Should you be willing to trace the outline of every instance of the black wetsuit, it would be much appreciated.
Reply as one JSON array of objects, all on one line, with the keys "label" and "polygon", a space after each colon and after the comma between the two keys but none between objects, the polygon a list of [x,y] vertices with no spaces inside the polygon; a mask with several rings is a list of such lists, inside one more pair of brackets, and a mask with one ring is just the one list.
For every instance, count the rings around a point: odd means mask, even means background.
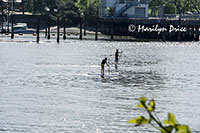
[{"label": "black wetsuit", "polygon": [[119,54],[118,52],[115,52],[115,62],[118,62]]},{"label": "black wetsuit", "polygon": [[101,63],[101,64],[105,65],[106,61],[106,59],[103,59]]},{"label": "black wetsuit", "polygon": [[106,58],[102,60],[101,65],[101,77],[104,78],[104,66],[106,63],[107,59]]}]

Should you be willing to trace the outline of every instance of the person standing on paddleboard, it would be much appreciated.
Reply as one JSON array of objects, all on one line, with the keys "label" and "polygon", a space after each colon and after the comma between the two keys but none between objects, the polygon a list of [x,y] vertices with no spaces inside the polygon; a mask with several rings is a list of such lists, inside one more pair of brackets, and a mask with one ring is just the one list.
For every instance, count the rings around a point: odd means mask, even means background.
[{"label": "person standing on paddleboard", "polygon": [[115,56],[115,63],[118,64],[119,56],[120,58],[123,52],[122,50],[120,53],[118,49],[116,49]]},{"label": "person standing on paddleboard", "polygon": [[107,62],[107,58],[106,58],[102,60],[101,65],[101,77],[104,78],[104,69],[105,63],[108,67],[109,66]]},{"label": "person standing on paddleboard", "polygon": [[116,49],[115,56],[115,66],[116,70],[117,68],[119,57],[121,57],[121,55],[123,52],[124,51],[120,52],[118,51],[120,50]]}]

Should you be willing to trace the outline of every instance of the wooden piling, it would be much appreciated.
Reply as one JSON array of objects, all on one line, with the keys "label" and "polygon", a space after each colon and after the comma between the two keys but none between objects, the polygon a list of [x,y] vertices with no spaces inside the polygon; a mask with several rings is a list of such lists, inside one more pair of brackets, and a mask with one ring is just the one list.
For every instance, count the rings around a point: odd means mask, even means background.
[{"label": "wooden piling", "polygon": [[63,38],[65,41],[66,37],[66,19],[64,17],[64,23],[63,34]]},{"label": "wooden piling", "polygon": [[82,40],[82,18],[80,18],[80,30],[79,39]]},{"label": "wooden piling", "polygon": [[45,16],[45,37],[47,37],[47,31],[48,25],[47,27],[48,23],[47,25],[48,21],[48,16]]},{"label": "wooden piling", "polygon": [[96,25],[95,36],[95,40],[98,40],[98,32],[99,20],[98,15],[98,11],[97,9],[96,21]]},{"label": "wooden piling", "polygon": [[11,39],[14,39],[14,28],[13,15],[11,15]]},{"label": "wooden piling", "polygon": [[176,36],[176,33],[175,32],[171,32],[170,35],[171,39],[170,37],[170,41],[177,41],[175,40]]},{"label": "wooden piling", "polygon": [[196,27],[197,31],[196,41],[199,41],[200,40],[199,37],[199,26]]},{"label": "wooden piling", "polygon": [[195,28],[196,29],[195,32],[195,41],[199,41],[199,26],[197,24]]},{"label": "wooden piling", "polygon": [[193,41],[193,36],[192,38],[193,34],[193,30],[191,26],[189,26],[189,30],[188,41]]},{"label": "wooden piling", "polygon": [[187,26],[186,39],[186,41],[189,41],[190,32],[190,28],[187,24]]},{"label": "wooden piling", "polygon": [[22,0],[22,12],[24,16],[24,2],[25,4],[24,0]]},{"label": "wooden piling", "polygon": [[61,18],[57,17],[57,43],[61,42],[60,41],[60,21],[59,23],[60,19]]},{"label": "wooden piling", "polygon": [[[166,34],[166,41],[170,40],[169,39],[169,31],[168,31],[164,34]],[[166,23],[166,28],[169,29],[169,27]]]},{"label": "wooden piling", "polygon": [[191,41],[191,37],[192,31],[190,26],[188,26],[188,30],[189,28],[188,33],[188,41]]},{"label": "wooden piling", "polygon": [[110,36],[111,34],[111,40],[115,39],[114,38],[113,36],[114,30],[114,19],[112,15],[111,22],[111,30],[110,28],[111,32]]},{"label": "wooden piling", "polygon": [[10,26],[10,21],[9,23],[10,19],[8,22],[7,31],[7,33],[10,33],[10,28],[9,30]]},{"label": "wooden piling", "polygon": [[39,25],[40,21],[39,22],[39,17],[38,15],[37,22],[37,43],[39,43],[39,27],[40,29]]},{"label": "wooden piling", "polygon": [[182,41],[187,41],[186,34],[187,33],[183,32],[181,38],[182,36]]},{"label": "wooden piling", "polygon": [[[166,31],[163,31],[162,35],[162,39],[165,43],[166,39]],[[161,24],[163,28],[164,26],[166,29],[166,20],[164,19],[162,19],[162,24]]]},{"label": "wooden piling", "polygon": [[195,33],[194,26],[192,26],[192,30],[191,41],[194,41],[195,39]]},{"label": "wooden piling", "polygon": [[4,29],[3,24],[3,5],[1,8],[2,12],[1,19],[1,32],[3,35],[3,29],[4,31],[3,27]]},{"label": "wooden piling", "polygon": [[[86,19],[87,16],[86,15],[88,14],[84,13],[84,36],[86,36],[86,28],[87,24]],[[88,10],[86,5],[86,12]]]},{"label": "wooden piling", "polygon": [[[178,34],[178,38],[177,38],[179,42],[182,41],[181,32],[180,31],[176,34]],[[181,28],[182,24],[181,22],[181,18],[179,18],[178,24],[177,28]]]},{"label": "wooden piling", "polygon": [[84,36],[86,36],[86,28],[87,24],[86,20],[86,16],[84,16]]},{"label": "wooden piling", "polygon": [[[172,41],[172,33],[168,31],[168,41]],[[170,28],[171,22],[170,20],[168,23],[168,30]]]},{"label": "wooden piling", "polygon": [[96,29],[95,34],[95,40],[98,40],[98,21],[96,24],[96,28],[95,31]]},{"label": "wooden piling", "polygon": [[[108,25],[108,34],[111,35],[111,22],[110,22],[106,25]],[[103,29],[106,30],[106,29],[107,28]]]},{"label": "wooden piling", "polygon": [[49,40],[50,38],[50,17],[48,16],[47,24],[48,28],[48,36],[47,34]]}]

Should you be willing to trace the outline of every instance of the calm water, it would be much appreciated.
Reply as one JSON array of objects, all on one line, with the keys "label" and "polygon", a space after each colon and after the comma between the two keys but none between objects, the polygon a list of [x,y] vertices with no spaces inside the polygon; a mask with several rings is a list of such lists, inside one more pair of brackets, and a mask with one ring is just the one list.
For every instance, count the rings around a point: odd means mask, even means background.
[{"label": "calm water", "polygon": [[[118,42],[83,40],[84,41],[74,40],[69,40],[63,41],[59,44],[52,40],[48,41],[45,40],[39,44],[32,42],[33,38],[23,37],[16,38],[13,43],[10,39],[3,37],[0,43],[0,132],[13,133],[21,132],[28,133],[50,133],[52,132],[59,133],[143,133],[156,132],[157,130],[148,126],[136,127],[126,122],[129,120],[140,115],[146,115],[146,112],[137,108],[138,98],[142,96],[155,99],[157,108],[158,116],[163,120],[167,118],[167,113],[170,112],[174,113],[179,123],[189,125],[193,132],[200,132],[200,49],[200,42],[181,43],[169,42],[165,43],[159,42]],[[105,79],[99,78],[101,60],[105,57],[109,58],[111,67],[105,67]],[[117,48],[123,52],[119,62],[118,69],[113,66],[114,57],[114,53]],[[4,40],[10,40],[8,43]],[[26,42],[20,41],[25,39]]]}]

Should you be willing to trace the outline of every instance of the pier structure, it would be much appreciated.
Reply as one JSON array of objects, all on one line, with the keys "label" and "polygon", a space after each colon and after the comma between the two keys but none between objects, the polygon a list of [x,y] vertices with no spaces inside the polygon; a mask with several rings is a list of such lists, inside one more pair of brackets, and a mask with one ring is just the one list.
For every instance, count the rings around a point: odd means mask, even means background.
[{"label": "pier structure", "polygon": [[110,17],[102,17],[100,18],[101,28],[101,33],[106,35],[110,35],[112,39],[114,35],[115,36],[129,36],[137,39],[151,39],[167,41],[199,41],[199,34],[200,20],[196,19],[197,20],[174,19],[161,19],[155,18],[157,19],[145,18],[124,18],[114,17],[116,18]]}]

